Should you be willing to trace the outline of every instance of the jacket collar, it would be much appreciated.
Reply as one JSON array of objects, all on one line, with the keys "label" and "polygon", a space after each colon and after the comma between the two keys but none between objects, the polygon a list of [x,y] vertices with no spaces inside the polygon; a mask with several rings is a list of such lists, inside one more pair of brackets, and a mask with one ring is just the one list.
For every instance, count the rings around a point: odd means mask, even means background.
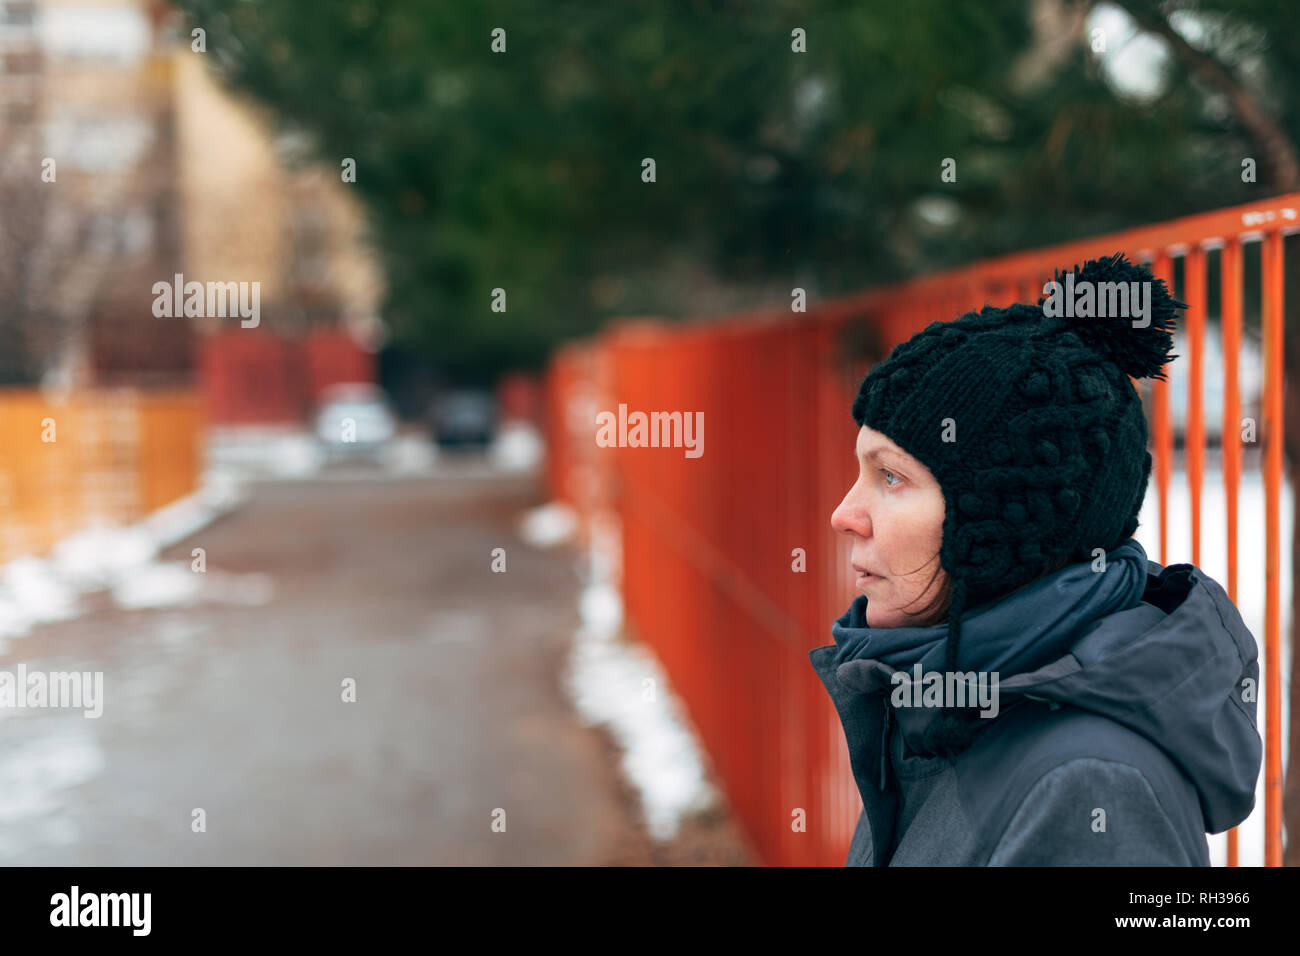
[{"label": "jacket collar", "polygon": [[[945,628],[872,629],[865,627],[865,596],[859,595],[831,630],[836,643],[809,650],[809,660],[835,706],[845,734],[853,775],[871,828],[875,865],[885,866],[892,853],[900,795],[891,778],[888,735],[896,725],[909,749],[924,756],[926,731],[942,711],[933,707],[892,707],[890,700],[895,670],[910,670],[911,661],[920,661],[925,672],[941,666]],[[1130,567],[1122,568],[1104,587],[1086,563],[1065,568],[1005,597],[972,610],[970,618],[963,616],[962,669],[1017,667],[1009,673],[1024,673],[1027,664],[1037,679],[999,688],[1000,713],[1035,695],[1023,692],[1078,667],[1068,652],[1071,642],[1099,616],[1139,603],[1151,573],[1161,573],[1161,567],[1150,561],[1134,540]],[[872,653],[885,646],[884,656],[903,666],[896,667]],[[975,721],[977,733],[993,723],[995,718]]]},{"label": "jacket collar", "polygon": [[[1191,564],[1164,567],[1149,560],[1140,602],[1078,625],[1069,649],[1042,664],[1001,680],[999,717],[1028,699],[1074,706],[1114,719],[1159,745],[1196,787],[1208,833],[1218,833],[1238,824],[1251,812],[1262,758],[1262,742],[1256,727],[1255,689],[1259,678],[1258,645],[1220,585]],[[920,754],[919,742],[937,709],[889,707],[892,668],[873,658],[845,660],[839,642],[809,650],[809,660],[834,704],[844,730],[853,774],[871,827],[875,865],[885,866],[893,850],[899,798],[891,779],[888,740],[892,724],[898,725],[909,748]],[[977,731],[995,724],[995,719],[975,721]]]}]

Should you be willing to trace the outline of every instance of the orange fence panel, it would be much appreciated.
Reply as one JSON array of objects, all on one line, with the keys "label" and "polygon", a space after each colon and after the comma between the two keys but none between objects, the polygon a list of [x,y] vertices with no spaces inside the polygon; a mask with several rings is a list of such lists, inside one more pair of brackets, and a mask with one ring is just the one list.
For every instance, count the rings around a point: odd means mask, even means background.
[{"label": "orange fence panel", "polygon": [[0,389],[0,562],[45,551],[62,538],[94,523],[121,524],[133,522],[197,489],[201,467],[200,431],[202,415],[198,395],[190,390],[143,391],[132,389],[111,389],[77,392],[53,398],[31,389]]},{"label": "orange fence panel", "polygon": [[[629,632],[653,647],[681,695],[738,817],[767,864],[842,864],[860,808],[837,715],[807,662],[808,649],[829,643],[830,624],[855,596],[848,569],[848,544],[830,530],[830,514],[855,479],[854,438],[857,430],[849,412],[858,385],[870,366],[930,321],[955,318],[984,304],[1037,301],[1054,271],[1120,251],[1151,268],[1190,307],[1185,312],[1185,346],[1169,369],[1170,381],[1140,382],[1150,418],[1160,564],[1202,560],[1206,513],[1208,275],[1219,275],[1222,414],[1209,419],[1217,429],[1226,526],[1226,590],[1238,602],[1238,510],[1243,471],[1258,461],[1264,488],[1264,588],[1260,607],[1238,604],[1245,618],[1259,615],[1264,701],[1264,862],[1281,864],[1281,531],[1284,236],[1300,230],[1300,193],[993,259],[811,306],[809,313],[748,313],[679,324],[643,320],[613,324],[592,339],[568,345],[556,355],[547,374],[548,483],[551,496],[570,502],[584,519],[615,512],[622,539],[621,584]],[[598,447],[596,415],[604,410],[619,421],[619,438],[632,438],[635,413],[697,415],[702,425],[702,454],[692,458],[683,445]],[[1243,326],[1254,300],[1244,272],[1249,244],[1260,243],[1263,394],[1257,443],[1252,430],[1256,396],[1242,393]],[[1187,479],[1190,513],[1174,513],[1173,480],[1180,464]],[[1170,529],[1190,529],[1190,542],[1175,552]],[[1229,833],[1227,862],[1236,865],[1239,841]]]}]

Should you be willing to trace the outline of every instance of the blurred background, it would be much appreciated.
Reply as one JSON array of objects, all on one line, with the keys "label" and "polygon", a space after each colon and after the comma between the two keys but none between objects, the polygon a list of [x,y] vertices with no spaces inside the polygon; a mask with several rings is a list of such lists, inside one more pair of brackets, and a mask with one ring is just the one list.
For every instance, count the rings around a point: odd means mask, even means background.
[{"label": "blurred background", "polygon": [[[1168,517],[1149,506],[1174,560],[1191,560],[1188,508],[1220,530],[1228,503],[1200,490],[1199,469],[1221,469],[1225,420],[1265,421],[1265,245],[1249,230],[1288,232],[1300,183],[1300,42],[1285,4],[1133,0],[918,0],[909,4],[673,2],[619,4],[323,0],[0,0],[0,667],[103,672],[105,714],[0,707],[0,863],[371,863],[475,865],[840,863],[856,808],[843,756],[807,751],[833,714],[805,660],[851,597],[837,576],[828,515],[853,480],[850,402],[858,379],[902,332],[860,296],[1016,252],[1260,202],[1272,218],[1236,221],[1244,255],[1236,384],[1226,382],[1220,261],[1212,259],[1202,342],[1180,330],[1176,352],[1202,356],[1204,377],[1171,376]],[[1262,644],[1267,601],[1290,635],[1294,531],[1289,482],[1269,511],[1258,439],[1231,436],[1241,455],[1240,522],[1206,543],[1209,574],[1240,544],[1243,615]],[[652,471],[626,449],[597,449],[592,415],[640,393],[673,410],[709,406],[709,447],[696,470]],[[745,693],[720,694],[717,654],[744,656],[772,636],[704,637],[733,627],[738,607],[785,635]],[[230,309],[179,309],[189,282],[231,284]],[[1291,462],[1300,451],[1300,414],[1290,389],[1273,435]],[[726,342],[778,328],[749,364],[725,366]],[[1296,295],[1284,302],[1286,380],[1300,367]],[[952,291],[943,319],[984,304],[985,288]],[[794,438],[805,431],[844,453],[812,463]],[[759,400],[805,411],[764,429]],[[1242,862],[1262,861],[1263,816],[1241,848]],[[631,493],[638,474],[674,502],[668,509]],[[809,840],[787,834],[794,807],[810,810]],[[1283,285],[1297,269],[1293,242],[1280,240]],[[1171,277],[1186,291],[1185,250],[1171,249]],[[811,575],[790,574],[790,548],[803,545]],[[636,542],[652,532],[668,542],[662,556]],[[1282,565],[1267,572],[1265,551],[1280,541]],[[1288,788],[1288,809],[1300,822],[1300,788]],[[762,491],[731,492],[762,470]],[[1289,636],[1274,666],[1290,675]]]}]

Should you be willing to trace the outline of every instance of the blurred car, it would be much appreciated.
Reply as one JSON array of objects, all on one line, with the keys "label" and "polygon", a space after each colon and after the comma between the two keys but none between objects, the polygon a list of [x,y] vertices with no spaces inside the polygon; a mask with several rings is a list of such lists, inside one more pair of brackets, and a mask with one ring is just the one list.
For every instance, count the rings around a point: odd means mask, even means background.
[{"label": "blurred car", "polygon": [[439,446],[466,445],[487,445],[492,441],[497,425],[497,411],[495,398],[490,392],[480,389],[455,389],[443,393],[433,400],[430,410],[430,428],[433,439]]},{"label": "blurred car", "polygon": [[342,383],[327,387],[320,393],[315,421],[315,434],[326,450],[327,459],[366,458],[380,460],[388,453],[390,444],[397,435],[397,419],[382,390],[371,383]]}]

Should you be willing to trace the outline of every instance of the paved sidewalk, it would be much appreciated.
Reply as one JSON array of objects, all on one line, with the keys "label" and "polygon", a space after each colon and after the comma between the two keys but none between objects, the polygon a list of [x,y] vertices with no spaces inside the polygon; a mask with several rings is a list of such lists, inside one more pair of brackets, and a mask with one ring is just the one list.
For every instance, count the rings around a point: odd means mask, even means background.
[{"label": "paved sidewalk", "polygon": [[[535,476],[487,477],[480,473],[455,479],[278,482],[255,485],[249,503],[162,555],[188,564],[192,547],[205,548],[208,572],[267,573],[274,594],[264,606],[205,603],[182,609],[124,611],[106,601],[76,620],[42,626],[0,655],[0,669],[104,671],[104,713],[96,720],[66,709],[0,713],[0,863],[83,865],[200,864],[377,864],[552,865],[747,862],[729,821],[693,823],[673,845],[655,846],[643,832],[608,737],[580,725],[560,690],[558,675],[577,620],[577,580],[572,552],[534,550],[514,533],[519,514],[542,501]],[[507,573],[491,572],[492,551],[506,548]],[[356,703],[341,701],[341,683],[356,681]],[[206,833],[190,828],[195,808],[205,811]],[[491,830],[497,809],[505,811],[506,832]]]}]

